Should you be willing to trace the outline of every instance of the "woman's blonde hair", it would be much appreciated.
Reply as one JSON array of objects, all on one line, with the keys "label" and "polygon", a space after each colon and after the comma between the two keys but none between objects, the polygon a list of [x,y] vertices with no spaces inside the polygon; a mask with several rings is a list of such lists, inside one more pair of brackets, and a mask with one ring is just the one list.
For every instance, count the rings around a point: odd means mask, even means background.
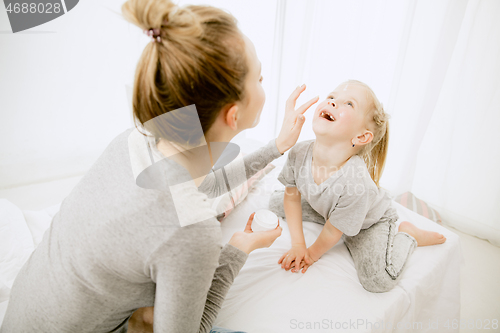
[{"label": "woman's blonde hair", "polygon": [[382,104],[378,99],[372,89],[366,84],[360,81],[354,80],[348,80],[340,85],[355,84],[363,86],[366,90],[367,94],[367,99],[369,103],[366,113],[367,127],[373,134],[373,138],[371,142],[363,147],[358,153],[364,160],[367,166],[370,176],[377,186],[380,187],[379,182],[382,175],[386,160],[389,140],[389,121],[390,115],[385,112]]},{"label": "woman's blonde hair", "polygon": [[[248,70],[244,41],[236,20],[232,15],[220,9],[209,6],[191,6],[179,7],[168,0],[128,0],[122,6],[122,12],[125,19],[138,26],[141,30],[158,29],[161,41],[155,41],[148,43],[143,52],[136,68],[133,91],[133,107],[134,119],[143,125],[151,119],[155,119],[154,125],[146,128],[157,138],[161,137],[172,141],[196,146],[213,124],[218,114],[225,106],[244,99],[244,83]],[[194,127],[192,117],[174,111],[168,121],[155,121],[166,113],[193,104],[196,108],[203,132],[194,131],[186,136],[185,129]]]}]

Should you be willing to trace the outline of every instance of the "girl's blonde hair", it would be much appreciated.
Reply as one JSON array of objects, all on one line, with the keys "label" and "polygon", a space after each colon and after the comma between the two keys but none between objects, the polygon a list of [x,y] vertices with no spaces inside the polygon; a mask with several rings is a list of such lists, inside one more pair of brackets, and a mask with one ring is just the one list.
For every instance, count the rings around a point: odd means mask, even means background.
[{"label": "girl's blonde hair", "polygon": [[[151,119],[156,119],[152,126],[146,127],[156,138],[164,138],[170,141],[196,146],[212,125],[220,111],[227,105],[244,99],[244,82],[248,71],[248,67],[244,41],[236,20],[232,15],[220,9],[209,6],[191,6],[179,7],[169,0],[128,0],[122,6],[122,12],[125,19],[136,25],[142,30],[159,29],[161,41],[149,42],[143,52],[136,68],[133,91],[133,107],[134,119],[143,125]],[[161,120],[164,113],[195,104],[198,115],[197,119],[179,112],[173,112],[167,122]],[[198,119],[204,132],[184,133]]]},{"label": "girl's blonde hair", "polygon": [[382,104],[378,99],[372,89],[366,84],[360,81],[354,80],[348,80],[340,85],[355,84],[363,86],[366,90],[367,94],[367,100],[369,101],[369,105],[366,111],[367,127],[373,134],[373,140],[362,148],[358,153],[364,160],[367,166],[370,176],[377,186],[380,187],[379,182],[382,175],[385,164],[388,149],[389,137],[389,121],[390,115],[385,112]]}]

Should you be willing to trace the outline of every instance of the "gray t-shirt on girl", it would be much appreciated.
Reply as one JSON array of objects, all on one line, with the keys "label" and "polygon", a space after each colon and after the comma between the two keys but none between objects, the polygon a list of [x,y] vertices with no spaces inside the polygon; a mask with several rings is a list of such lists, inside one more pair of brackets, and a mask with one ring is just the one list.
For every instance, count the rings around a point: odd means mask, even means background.
[{"label": "gray t-shirt on girl", "polygon": [[[281,156],[273,139],[265,146],[245,156],[243,164],[235,160],[224,167],[224,176],[221,168],[209,174],[197,189],[187,183],[175,204],[171,192],[161,190],[164,179],[190,179],[188,171],[171,159],[163,159],[164,167],[158,161],[156,172],[158,189],[149,189],[138,186],[139,174],[153,157],[154,149],[135,128],[126,131],[113,140],[101,156],[63,202],[41,242],[21,270],[14,282],[1,332],[124,332],[130,315],[139,307],[154,306],[154,332],[209,332],[231,284],[246,260],[248,254],[231,245],[221,246],[221,227],[206,204],[208,195],[213,196],[227,191],[227,178],[235,185],[256,173],[274,159]],[[176,212],[187,212],[207,218],[203,221],[181,227]]]},{"label": "gray t-shirt on girl", "polygon": [[286,186],[297,187],[302,196],[306,199],[310,206],[334,226],[348,236],[354,236],[362,229],[366,229],[383,218],[390,218],[395,221],[399,218],[396,211],[391,204],[391,198],[386,190],[378,188],[370,176],[364,160],[358,155],[353,156],[337,171],[327,179],[318,185],[314,181],[311,168],[312,154],[315,139],[298,142],[289,152],[286,163],[278,177],[279,181]]}]

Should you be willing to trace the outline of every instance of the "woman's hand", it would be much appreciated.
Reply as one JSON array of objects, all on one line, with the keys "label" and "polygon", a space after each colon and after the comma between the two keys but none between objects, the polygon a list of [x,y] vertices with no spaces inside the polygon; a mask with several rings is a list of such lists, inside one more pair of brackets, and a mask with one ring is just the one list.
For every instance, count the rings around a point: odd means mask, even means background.
[{"label": "woman's hand", "polygon": [[317,96],[307,102],[295,110],[296,101],[300,95],[306,88],[305,83],[301,86],[296,88],[292,93],[286,102],[285,114],[281,130],[276,140],[276,144],[281,154],[282,154],[295,145],[298,139],[302,126],[305,121],[304,112],[319,100],[319,96]]},{"label": "woman's hand", "polygon": [[287,252],[279,259],[278,264],[281,264],[281,267],[288,271],[290,268],[294,267],[299,263],[301,262],[305,255],[307,249],[305,244],[294,244],[291,249]]},{"label": "woman's hand", "polygon": [[254,211],[250,216],[244,231],[234,233],[229,242],[232,245],[243,251],[248,254],[254,250],[260,248],[269,247],[275,240],[275,239],[281,235],[282,228],[278,225],[274,230],[253,232],[251,226],[255,213]]}]

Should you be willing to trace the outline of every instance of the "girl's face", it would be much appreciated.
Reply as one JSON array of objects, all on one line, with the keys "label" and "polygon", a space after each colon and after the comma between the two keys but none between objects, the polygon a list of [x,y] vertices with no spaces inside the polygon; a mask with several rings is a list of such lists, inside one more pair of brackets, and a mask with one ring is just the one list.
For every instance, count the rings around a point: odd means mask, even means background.
[{"label": "girl's face", "polygon": [[352,144],[357,136],[366,131],[365,122],[365,113],[369,105],[366,90],[362,85],[348,83],[337,87],[334,91],[329,94],[327,98],[317,106],[312,123],[313,129],[317,137],[322,137],[337,142],[344,142]]}]

